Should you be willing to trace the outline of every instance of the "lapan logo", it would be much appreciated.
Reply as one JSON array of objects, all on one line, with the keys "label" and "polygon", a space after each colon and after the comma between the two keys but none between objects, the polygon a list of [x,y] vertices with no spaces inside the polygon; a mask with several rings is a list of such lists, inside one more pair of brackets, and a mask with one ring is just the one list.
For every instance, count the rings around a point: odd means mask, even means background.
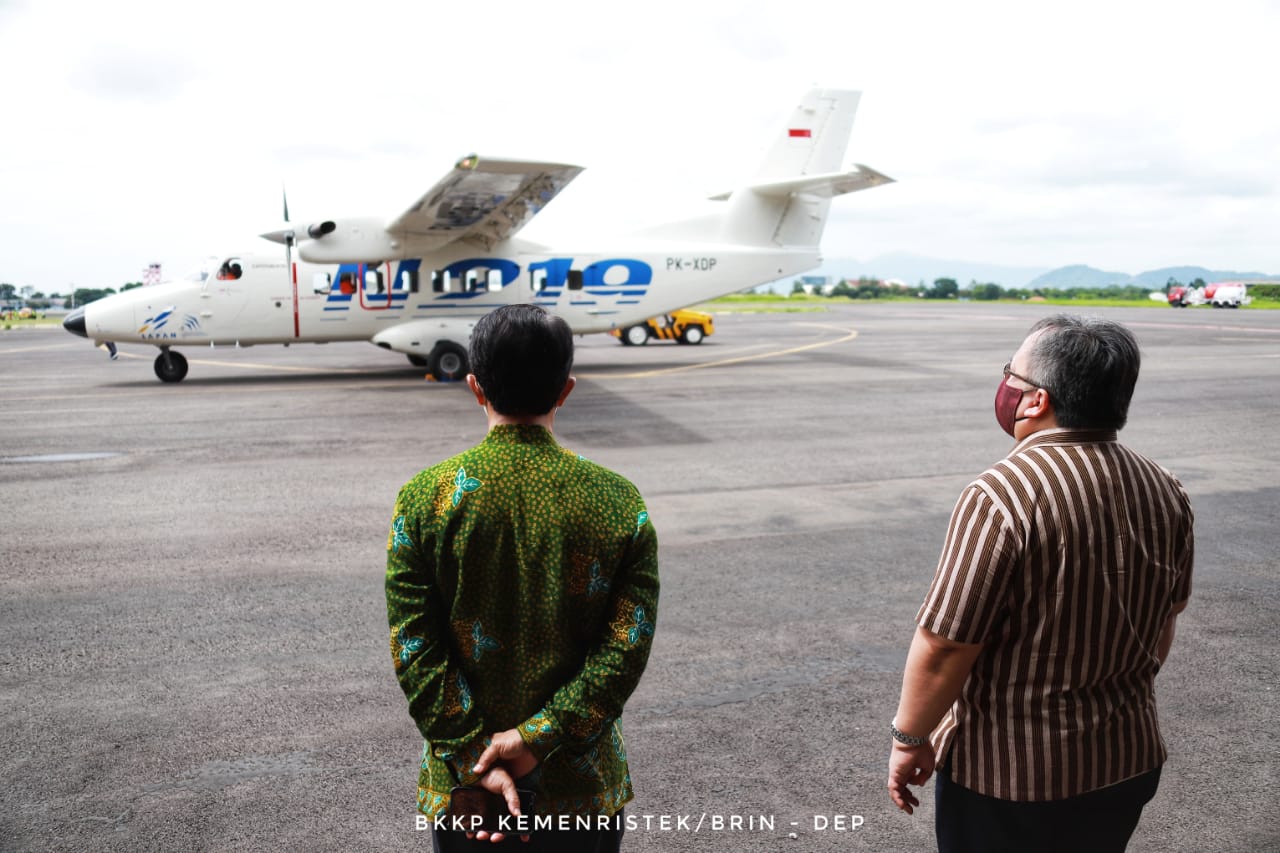
[{"label": "lapan logo", "polygon": [[[168,306],[152,317],[146,319],[139,329],[138,333],[141,337],[149,339],[176,339],[178,335],[178,330],[167,327],[174,314],[175,306]],[[200,329],[200,322],[196,316],[188,314],[183,316],[181,328],[184,333],[198,333]]]}]

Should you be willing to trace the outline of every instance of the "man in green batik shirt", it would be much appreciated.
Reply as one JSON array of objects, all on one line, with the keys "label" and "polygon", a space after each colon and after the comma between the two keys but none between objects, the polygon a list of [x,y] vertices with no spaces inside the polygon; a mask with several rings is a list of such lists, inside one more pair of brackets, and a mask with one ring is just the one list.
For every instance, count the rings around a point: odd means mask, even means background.
[{"label": "man in green batik shirt", "polygon": [[[621,839],[621,810],[633,795],[620,721],[623,706],[642,676],[653,638],[659,587],[656,534],[637,488],[624,478],[559,446],[551,433],[556,412],[574,388],[572,332],[563,320],[531,305],[508,305],[483,316],[472,333],[468,385],[488,417],[489,432],[478,446],[418,474],[398,494],[387,550],[386,592],[392,658],[412,716],[425,739],[417,796],[419,812],[434,816],[445,812],[454,785],[477,785],[504,796],[513,814],[519,810],[514,785],[535,790],[534,814],[617,816],[602,833],[534,833],[532,848],[554,842],[554,850],[616,850]],[[436,850],[464,849],[469,842],[459,832],[435,831]],[[480,833],[479,840],[502,841],[502,833]]]}]

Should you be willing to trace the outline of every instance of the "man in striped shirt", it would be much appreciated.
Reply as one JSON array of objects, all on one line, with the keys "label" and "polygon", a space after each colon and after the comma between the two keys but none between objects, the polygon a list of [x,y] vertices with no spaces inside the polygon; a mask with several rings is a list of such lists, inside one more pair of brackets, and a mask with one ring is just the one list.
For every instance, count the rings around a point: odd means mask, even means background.
[{"label": "man in striped shirt", "polygon": [[997,422],[1018,441],[1010,454],[966,487],[955,507],[933,583],[920,610],[893,725],[888,787],[894,803],[909,814],[919,802],[907,785],[922,785],[936,771],[936,833],[942,851],[1123,851],[1146,803],[1154,795],[1166,753],[1158,725],[1153,682],[1173,642],[1176,617],[1185,607],[1190,593],[1193,551],[1192,512],[1185,489],[1169,472],[1117,442],[1139,372],[1139,347],[1128,329],[1112,321],[1058,314],[1037,323],[1005,368],[995,401]]}]

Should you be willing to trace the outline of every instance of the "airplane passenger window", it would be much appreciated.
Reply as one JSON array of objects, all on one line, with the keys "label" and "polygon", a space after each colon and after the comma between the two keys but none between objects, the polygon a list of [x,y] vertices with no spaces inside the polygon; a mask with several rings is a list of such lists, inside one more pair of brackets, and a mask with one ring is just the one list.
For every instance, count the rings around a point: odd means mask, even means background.
[{"label": "airplane passenger window", "polygon": [[447,289],[447,282],[448,272],[432,271],[432,288],[433,292],[445,292]]},{"label": "airplane passenger window", "polygon": [[545,269],[530,270],[530,277],[532,290],[536,293],[539,293],[546,289],[547,273]]},{"label": "airplane passenger window", "polygon": [[339,279],[339,290],[342,294],[349,295],[354,294],[356,289],[355,278],[353,274],[348,272],[341,275]]},{"label": "airplane passenger window", "polygon": [[568,277],[567,286],[569,290],[583,290],[583,271],[571,269],[568,272]]},{"label": "airplane passenger window", "polygon": [[502,271],[497,269],[492,269],[488,271],[487,284],[487,288],[489,292],[496,292],[502,290]]},{"label": "airplane passenger window", "polygon": [[396,281],[395,289],[399,292],[406,292],[417,293],[419,289],[418,272],[415,268],[415,270],[402,270]]},{"label": "airplane passenger window", "polygon": [[312,287],[313,293],[321,294],[329,292],[331,285],[331,276],[327,273],[316,273],[313,277],[313,282]]},{"label": "airplane passenger window", "polygon": [[366,293],[382,294],[384,291],[383,275],[380,269],[374,268],[366,268],[364,276],[364,287]]}]

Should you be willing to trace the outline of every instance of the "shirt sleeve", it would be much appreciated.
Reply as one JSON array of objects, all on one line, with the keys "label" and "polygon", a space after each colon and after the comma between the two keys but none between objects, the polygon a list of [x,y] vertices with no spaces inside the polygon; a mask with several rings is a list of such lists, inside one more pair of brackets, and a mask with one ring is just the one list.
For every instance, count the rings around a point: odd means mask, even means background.
[{"label": "shirt sleeve", "polygon": [[1175,479],[1184,516],[1184,526],[1178,554],[1178,575],[1172,598],[1172,604],[1180,604],[1189,600],[1191,594],[1194,557],[1194,515],[1187,492]]},{"label": "shirt sleeve", "polygon": [[598,739],[621,714],[625,703],[638,684],[650,654],[656,622],[659,590],[657,539],[653,525],[641,503],[636,511],[637,527],[624,551],[622,563],[615,578],[614,593],[610,607],[611,617],[574,677],[558,689],[544,707],[518,727],[522,737],[540,762],[561,746],[578,749]]},{"label": "shirt sleeve", "polygon": [[980,485],[974,482],[963,491],[953,511],[944,545],[930,590],[917,615],[917,624],[928,631],[956,642],[975,644],[983,643],[1002,615],[1006,589],[1017,560],[1014,530],[1007,516]]},{"label": "shirt sleeve", "polygon": [[435,579],[431,542],[424,542],[422,521],[406,487],[398,497],[388,540],[385,586],[392,658],[401,687],[408,700],[410,713],[435,756],[449,763],[461,785],[471,784],[478,778],[471,770],[486,745],[484,720],[477,707],[463,673],[453,658],[444,607]]}]

